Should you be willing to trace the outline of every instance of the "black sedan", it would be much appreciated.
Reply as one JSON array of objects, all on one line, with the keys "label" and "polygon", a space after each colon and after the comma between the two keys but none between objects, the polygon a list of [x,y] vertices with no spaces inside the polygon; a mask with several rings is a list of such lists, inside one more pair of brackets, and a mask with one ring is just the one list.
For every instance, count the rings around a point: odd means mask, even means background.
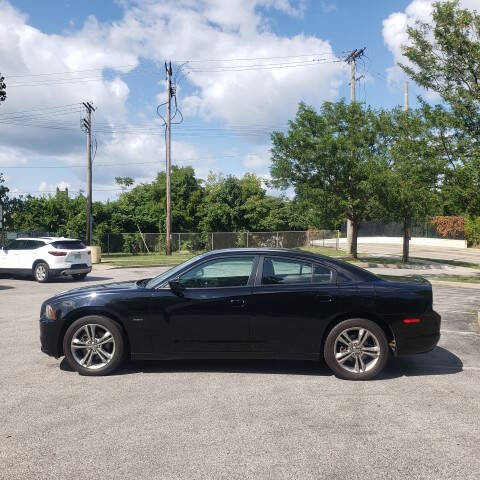
[{"label": "black sedan", "polygon": [[365,270],[338,260],[305,252],[279,249],[233,249],[212,251],[198,256],[154,278],[130,282],[115,283],[79,288],[54,296],[42,304],[40,315],[41,351],[58,358],[64,354],[73,369],[84,375],[106,375],[117,369],[124,359],[168,359],[205,358],[304,359],[319,360],[322,356],[335,375],[344,379],[363,380],[376,376],[384,367],[390,353],[401,355],[425,352],[434,348],[440,338],[440,317],[432,308],[432,286],[423,278],[403,277],[381,278]]}]

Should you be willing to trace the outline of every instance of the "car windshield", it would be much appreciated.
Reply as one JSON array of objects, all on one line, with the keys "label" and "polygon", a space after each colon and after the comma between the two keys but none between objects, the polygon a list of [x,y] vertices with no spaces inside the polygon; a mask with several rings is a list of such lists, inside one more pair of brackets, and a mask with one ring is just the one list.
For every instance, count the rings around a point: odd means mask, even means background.
[{"label": "car windshield", "polygon": [[205,254],[201,254],[192,258],[181,264],[174,267],[151,279],[145,286],[147,288],[154,288],[162,284],[165,280],[189,265],[192,264],[202,257]]}]

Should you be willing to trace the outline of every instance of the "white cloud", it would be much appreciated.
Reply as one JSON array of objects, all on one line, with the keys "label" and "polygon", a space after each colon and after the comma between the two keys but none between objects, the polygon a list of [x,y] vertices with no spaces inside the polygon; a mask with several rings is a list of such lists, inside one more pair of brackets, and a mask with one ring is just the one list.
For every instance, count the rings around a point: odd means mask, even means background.
[{"label": "white cloud", "polygon": [[270,146],[268,145],[258,146],[252,153],[245,155],[242,161],[242,165],[249,170],[260,175],[266,175],[268,174],[271,161]]},{"label": "white cloud", "polygon": [[[407,27],[414,26],[417,21],[429,24],[432,20],[433,3],[437,0],[413,0],[406,8],[404,12],[397,12],[393,13],[383,21],[383,27],[382,32],[385,43],[393,55],[394,64],[387,69],[388,79],[390,83],[399,82],[405,78],[404,73],[396,63],[400,62],[408,65],[408,61],[402,54],[402,46],[408,44]],[[480,8],[480,4],[479,0],[460,0],[460,7],[475,10]]]},{"label": "white cloud", "polygon": [[61,191],[63,191],[70,188],[71,187],[70,183],[66,181],[62,181],[57,183],[48,183],[47,181],[43,181],[39,184],[38,189],[38,191],[41,192],[48,193],[55,192],[57,188]]},{"label": "white cloud", "polygon": [[337,6],[333,3],[322,0],[321,5],[321,7],[324,13],[328,14],[332,12],[337,10]]},{"label": "white cloud", "polygon": [[[120,1],[124,9],[123,17],[119,21],[100,23],[92,15],[80,29],[70,24],[70,29],[62,34],[47,34],[28,24],[28,18],[6,0],[0,0],[0,61],[2,72],[9,74],[8,98],[0,112],[27,110],[33,107],[51,107],[90,100],[97,107],[94,125],[131,125],[127,105],[131,90],[119,73],[132,71],[142,57],[161,66],[165,59],[195,61],[185,67],[191,70],[209,69],[234,65],[269,64],[303,60],[303,56],[286,60],[286,56],[316,54],[316,58],[335,59],[329,42],[314,36],[300,35],[285,37],[273,33],[269,26],[268,12],[274,9],[286,15],[302,17],[305,7],[304,0],[208,0]],[[184,113],[207,121],[213,119],[230,125],[256,125],[267,131],[273,126],[284,125],[294,114],[300,100],[317,105],[326,100],[334,99],[346,77],[343,64],[339,62],[304,67],[228,72],[206,72],[192,71],[188,76],[191,92],[187,97],[179,90]],[[65,118],[59,115],[50,120],[70,128],[66,130],[45,129],[3,124],[0,130],[0,165],[25,162],[34,158],[38,161],[56,160],[68,164],[84,163],[85,138],[79,129],[80,111],[76,115]],[[95,181],[110,185],[114,176],[127,174],[139,180],[151,179],[158,170],[155,166],[132,164],[156,159],[163,168],[164,148],[162,136],[116,134],[111,136],[99,134],[100,144],[96,162],[113,162],[115,167],[95,169]],[[186,142],[174,142],[173,161],[182,164],[192,163],[201,176],[218,167],[214,158],[201,148]],[[31,81],[33,77],[12,77],[12,73],[28,75],[46,72],[76,72],[81,73],[57,75],[56,79],[80,77],[86,82],[48,86],[14,88],[12,84]],[[265,167],[266,156],[253,148],[254,153],[242,161],[247,168],[260,170]],[[271,58],[267,60],[215,63],[205,59],[235,59],[239,58]],[[74,169],[73,177],[78,179],[79,185],[85,185],[83,169]],[[113,69],[117,76],[92,80],[102,75],[102,68]],[[158,99],[165,97],[164,85],[160,83],[157,91]]]},{"label": "white cloud", "polygon": [[[208,119],[220,119],[230,125],[284,122],[294,114],[300,99],[316,104],[336,97],[340,84],[345,80],[344,69],[342,63],[327,63],[322,65],[312,62],[313,66],[257,70],[217,71],[235,65],[268,65],[306,60],[302,57],[286,59],[286,56],[313,54],[318,58],[335,59],[330,43],[315,36],[298,35],[291,37],[281,37],[271,32],[263,15],[258,11],[258,7],[278,9],[290,15],[300,15],[303,10],[303,1],[293,7],[291,2],[275,0],[205,0],[193,3],[188,0],[167,0],[163,2],[134,2],[135,7],[127,10],[123,20],[114,26],[110,35],[118,45],[131,44],[130,51],[135,51],[151,59],[161,62],[166,58],[178,60],[194,60],[184,67],[188,73],[188,81],[196,88],[196,92],[182,100],[186,113]],[[213,59],[244,59],[259,58],[260,60],[216,62],[207,61]],[[164,42],[165,38],[174,38],[175,42]]]}]

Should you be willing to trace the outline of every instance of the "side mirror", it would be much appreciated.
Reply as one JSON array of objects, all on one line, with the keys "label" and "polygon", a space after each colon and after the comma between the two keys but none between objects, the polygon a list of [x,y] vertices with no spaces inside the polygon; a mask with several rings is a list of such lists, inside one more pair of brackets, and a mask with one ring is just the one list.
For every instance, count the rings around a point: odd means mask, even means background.
[{"label": "side mirror", "polygon": [[171,280],[173,281],[169,281],[169,286],[172,292],[177,295],[182,296],[183,296],[184,287],[183,286],[178,280]]}]

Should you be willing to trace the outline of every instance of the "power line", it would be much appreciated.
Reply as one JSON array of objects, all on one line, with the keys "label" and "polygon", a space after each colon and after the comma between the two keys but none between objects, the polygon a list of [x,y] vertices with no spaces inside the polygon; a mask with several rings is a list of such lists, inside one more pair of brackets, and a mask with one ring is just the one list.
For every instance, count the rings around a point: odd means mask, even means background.
[{"label": "power line", "polygon": [[[131,68],[149,68],[142,64],[137,63],[121,65],[106,65],[101,67],[77,70],[67,70],[59,72],[21,73],[11,73],[5,74],[10,78],[19,78],[43,76],[59,75],[74,74],[88,72],[92,72],[108,70],[117,70]],[[334,55],[334,53],[330,51],[326,51],[324,52],[316,52],[307,54],[303,53],[302,54],[278,56],[258,57],[232,58],[220,59],[199,59],[177,60],[172,60],[173,64],[190,63],[217,62],[247,61],[266,60],[289,58],[314,57],[325,55]],[[132,72],[121,72],[120,73],[128,74]]]},{"label": "power line", "polygon": [[[0,165],[0,168],[25,169],[53,169],[86,168],[86,165],[74,164],[72,165]],[[205,161],[219,159],[236,158],[241,159],[253,153],[248,153],[241,155],[216,155],[208,157],[199,157],[187,158],[180,160],[184,162]],[[150,162],[139,162],[117,163],[96,163],[94,167],[115,167],[137,165],[158,165],[158,161],[152,161]]]}]

